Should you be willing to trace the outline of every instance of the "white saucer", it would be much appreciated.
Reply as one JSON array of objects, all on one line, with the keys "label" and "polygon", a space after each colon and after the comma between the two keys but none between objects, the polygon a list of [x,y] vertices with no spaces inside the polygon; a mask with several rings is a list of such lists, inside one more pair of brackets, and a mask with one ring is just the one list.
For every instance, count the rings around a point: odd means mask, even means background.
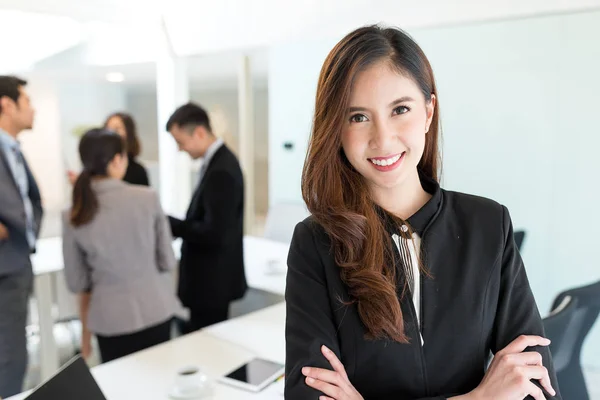
[{"label": "white saucer", "polygon": [[196,391],[183,393],[180,390],[178,386],[173,386],[169,392],[169,396],[173,399],[178,400],[191,400],[202,399],[207,397],[212,394],[210,388],[204,387],[198,388]]}]

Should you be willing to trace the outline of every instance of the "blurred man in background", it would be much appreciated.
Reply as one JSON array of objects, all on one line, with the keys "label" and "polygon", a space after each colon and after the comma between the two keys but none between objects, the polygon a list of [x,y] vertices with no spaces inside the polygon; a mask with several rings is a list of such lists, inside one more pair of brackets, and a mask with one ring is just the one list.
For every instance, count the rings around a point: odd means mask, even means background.
[{"label": "blurred man in background", "polygon": [[170,118],[166,127],[177,143],[180,150],[187,152],[193,159],[204,158],[198,180],[185,220],[169,217],[173,236],[182,238],[178,294],[184,306],[190,309],[190,320],[181,327],[182,333],[188,333],[225,320],[228,316],[230,302],[242,298],[246,292],[247,286],[244,270],[243,251],[243,235],[244,185],[242,172],[237,158],[223,142],[212,133],[210,122],[206,111],[197,105],[189,103],[178,108]]},{"label": "blurred man in background", "polygon": [[0,272],[0,397],[7,397],[21,392],[27,367],[26,328],[28,298],[32,291],[33,283],[33,275],[30,254],[34,252],[43,212],[38,187],[20,148],[17,138],[21,131],[32,128],[34,113],[29,97],[25,90],[26,81],[12,76],[0,76]]}]

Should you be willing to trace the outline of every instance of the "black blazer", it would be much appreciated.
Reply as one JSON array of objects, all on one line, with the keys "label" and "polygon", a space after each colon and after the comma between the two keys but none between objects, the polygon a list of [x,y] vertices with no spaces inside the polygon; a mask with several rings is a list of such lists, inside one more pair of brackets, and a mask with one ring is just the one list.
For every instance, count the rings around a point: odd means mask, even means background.
[{"label": "black blazer", "polygon": [[149,186],[149,182],[148,175],[146,169],[133,158],[134,157],[129,156],[129,160],[128,167],[122,181],[124,181],[131,184]]},{"label": "black blazer", "polygon": [[193,309],[224,305],[244,296],[247,286],[244,269],[243,250],[244,185],[242,172],[237,157],[223,144],[213,156],[200,183],[193,196],[184,221],[169,216],[173,236],[183,238],[181,253],[178,294],[184,306]]},{"label": "black blazer", "polygon": [[[385,340],[365,340],[366,329],[359,316],[356,306],[342,303],[351,300],[346,286],[340,278],[340,270],[330,251],[330,240],[323,228],[311,217],[297,225],[289,252],[286,294],[286,367],[285,400],[319,399],[320,393],[306,385],[301,370],[304,365],[332,369],[320,352],[320,346],[324,344],[334,351],[345,366],[350,380],[365,399],[411,400],[416,399],[441,399],[470,392],[482,381],[490,354],[499,351],[521,334],[544,335],[542,322],[528,281],[523,263],[514,241],[512,224],[506,208],[490,200],[438,189],[439,205],[421,236],[424,263],[432,277],[421,276],[421,331],[424,341],[422,346],[410,295],[405,296],[401,303],[409,345]],[[544,366],[548,368],[553,388],[559,392],[549,348],[530,349],[542,353]],[[553,397],[546,393],[546,399],[561,399],[560,395]]]}]

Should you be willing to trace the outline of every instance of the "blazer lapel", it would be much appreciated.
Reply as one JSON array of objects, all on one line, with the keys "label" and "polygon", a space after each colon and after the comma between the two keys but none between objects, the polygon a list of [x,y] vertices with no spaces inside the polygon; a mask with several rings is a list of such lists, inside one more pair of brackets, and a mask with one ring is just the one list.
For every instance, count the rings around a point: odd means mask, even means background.
[{"label": "blazer lapel", "polygon": [[22,158],[23,164],[25,169],[28,181],[29,190],[28,192],[30,200],[37,201],[41,199],[39,188],[35,179],[31,171],[27,162],[23,156]]},{"label": "blazer lapel", "polygon": [[206,168],[203,175],[201,180],[198,184],[194,193],[188,209],[187,216],[188,214],[188,218],[192,212],[198,208],[196,204],[200,199],[201,194],[206,182],[206,178],[211,170],[214,166],[217,161],[225,151],[226,146],[224,143],[215,153],[210,161],[209,165]]},{"label": "blazer lapel", "polygon": [[0,160],[4,166],[16,190],[19,191],[19,188],[17,183],[15,179],[11,168],[9,164],[4,151],[4,147],[0,144]]}]

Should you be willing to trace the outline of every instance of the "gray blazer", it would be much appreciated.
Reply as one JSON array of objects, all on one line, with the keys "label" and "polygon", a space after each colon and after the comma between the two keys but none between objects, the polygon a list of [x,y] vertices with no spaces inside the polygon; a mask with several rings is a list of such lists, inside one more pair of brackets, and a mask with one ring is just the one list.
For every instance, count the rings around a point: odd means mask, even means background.
[{"label": "gray blazer", "polygon": [[[0,276],[23,271],[27,268],[31,268],[30,256],[31,250],[27,240],[26,231],[26,220],[24,203],[3,150],[0,143],[0,223],[6,226],[9,232],[9,239],[0,241]],[[33,207],[36,230],[36,238],[39,233],[43,212],[39,190],[35,180],[26,162],[25,166],[29,183],[29,196]]]},{"label": "gray blazer", "polygon": [[74,228],[69,221],[70,209],[63,213],[63,252],[67,285],[73,293],[91,292],[88,325],[91,332],[107,336],[129,334],[163,322],[173,316],[178,304],[173,287],[169,286],[164,272],[173,270],[176,265],[168,221],[161,208],[157,194],[150,188],[128,184],[111,178],[92,182],[92,187],[98,198],[99,208],[93,220],[87,224]]}]

